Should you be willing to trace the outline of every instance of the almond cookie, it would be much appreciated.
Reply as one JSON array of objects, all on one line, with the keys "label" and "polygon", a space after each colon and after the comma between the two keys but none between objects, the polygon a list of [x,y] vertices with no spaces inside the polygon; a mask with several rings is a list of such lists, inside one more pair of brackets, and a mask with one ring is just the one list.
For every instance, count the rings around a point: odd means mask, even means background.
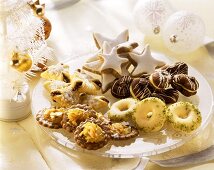
[{"label": "almond cookie", "polygon": [[198,87],[199,89],[199,84],[197,80],[196,81],[195,77],[189,76],[185,74],[180,74],[173,76],[172,81],[172,87],[177,90],[185,96],[189,97],[190,96],[195,95],[197,92]]},{"label": "almond cookie", "polygon": [[58,63],[60,64],[50,66],[45,72],[41,73],[41,77],[48,80],[59,80],[63,81],[67,83],[70,83],[71,79],[70,81],[69,66],[67,65],[62,64],[64,63]]},{"label": "almond cookie", "polygon": [[91,117],[95,117],[96,119],[96,113],[90,106],[83,104],[76,104],[78,105],[74,105],[67,109],[68,110],[64,113],[63,118],[61,123],[63,128],[70,132],[73,132],[80,123]]},{"label": "almond cookie", "polygon": [[113,97],[117,98],[121,99],[130,97],[130,86],[133,79],[129,76],[123,76],[120,78],[115,80],[111,88],[111,92],[112,96],[115,96]]},{"label": "almond cookie", "polygon": [[139,131],[134,127],[129,125],[129,123],[125,122],[121,122],[119,123],[114,123],[110,124],[110,125],[111,138],[114,140],[124,140],[136,137],[137,135],[138,137]]},{"label": "almond cookie", "polygon": [[50,108],[48,109],[49,108],[42,110],[38,113],[36,115],[36,119],[39,123],[40,124],[46,127],[56,129],[63,127],[61,125],[62,118],[63,116],[63,113],[66,111],[63,109]]},{"label": "almond cookie", "polygon": [[88,150],[95,150],[99,149],[103,147],[107,144],[110,139],[110,136],[109,129],[108,125],[102,123],[101,121],[91,118],[92,119],[88,119],[84,122],[80,123],[80,124],[76,129],[74,133],[74,138],[76,142],[79,146]]}]

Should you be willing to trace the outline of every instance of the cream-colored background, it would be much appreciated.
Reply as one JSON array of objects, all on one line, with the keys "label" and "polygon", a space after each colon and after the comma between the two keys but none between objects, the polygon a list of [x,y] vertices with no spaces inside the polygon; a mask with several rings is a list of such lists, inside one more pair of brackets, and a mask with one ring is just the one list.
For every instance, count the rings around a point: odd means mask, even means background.
[{"label": "cream-colored background", "polygon": [[[51,10],[47,11],[47,15],[51,21],[53,26],[52,34],[48,41],[49,45],[55,49],[56,56],[57,60],[61,61],[96,50],[91,34],[94,31],[101,32],[109,36],[113,36],[117,34],[125,28],[129,29],[131,39],[139,41],[143,44],[147,42],[150,43],[153,50],[162,52],[177,59],[187,62],[199,70],[208,80],[214,90],[214,54],[210,56],[205,48],[201,48],[192,54],[184,55],[176,55],[170,52],[163,46],[161,38],[147,37],[143,40],[143,35],[136,29],[132,19],[131,11],[136,1],[134,0],[81,0],[80,2],[72,6],[57,11]],[[98,157],[69,150],[57,144],[53,141],[39,128],[34,119],[32,114],[26,119],[19,122],[10,123],[4,122],[0,122],[0,170],[11,170],[15,169],[26,170],[67,169],[132,169],[139,159],[114,159]],[[175,9],[189,10],[196,13],[201,16],[205,23],[207,32],[206,35],[214,39],[214,30],[213,15],[214,1],[204,0],[170,0]],[[183,155],[199,151],[209,146],[214,143],[214,131],[211,123],[200,135],[179,148],[154,157],[155,158],[165,159]],[[206,163],[195,166],[191,166],[173,169],[179,170],[184,169],[192,170],[205,169],[214,169],[214,161]],[[152,170],[159,169],[165,170],[170,168],[163,168],[150,162],[146,169]],[[32,87],[37,83],[36,79],[30,83]]]}]

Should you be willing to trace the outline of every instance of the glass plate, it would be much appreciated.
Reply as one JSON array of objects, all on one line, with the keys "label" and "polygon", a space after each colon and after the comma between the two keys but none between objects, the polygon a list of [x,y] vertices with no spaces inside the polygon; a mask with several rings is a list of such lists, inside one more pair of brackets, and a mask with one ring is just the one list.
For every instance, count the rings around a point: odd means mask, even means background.
[{"label": "glass plate", "polygon": [[[189,65],[189,74],[196,77],[200,85],[197,94],[193,96],[188,98],[181,95],[178,100],[189,101],[198,106],[202,114],[202,124],[196,131],[191,134],[186,134],[172,130],[167,124],[164,127],[160,132],[150,133],[146,134],[141,132],[139,136],[133,139],[122,141],[112,141],[108,143],[105,147],[94,151],[90,151],[83,149],[76,145],[73,138],[73,134],[69,133],[62,129],[51,129],[40,126],[51,138],[60,144],[68,148],[79,151],[83,152],[87,152],[101,156],[116,158],[128,158],[148,156],[159,154],[176,148],[182,145],[191,139],[199,133],[204,129],[211,119],[213,102],[213,96],[212,91],[208,83],[204,77],[196,70]],[[44,80],[41,79],[34,89],[32,96],[32,111],[34,115],[40,110],[51,106],[49,99],[43,85]],[[80,69],[85,60],[92,55],[87,55],[85,56],[81,56],[71,60],[62,63],[67,63],[70,67],[71,73],[79,67]],[[153,53],[153,56],[166,62],[167,63],[171,63],[173,62],[161,54]]]}]

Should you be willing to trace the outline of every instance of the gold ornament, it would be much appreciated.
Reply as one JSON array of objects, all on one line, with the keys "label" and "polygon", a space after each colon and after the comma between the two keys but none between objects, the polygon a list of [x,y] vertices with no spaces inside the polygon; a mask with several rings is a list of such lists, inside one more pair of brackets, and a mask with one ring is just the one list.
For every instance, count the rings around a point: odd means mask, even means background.
[{"label": "gold ornament", "polygon": [[44,24],[44,28],[45,40],[49,38],[52,28],[51,22],[50,22],[48,18],[44,16],[45,14],[45,4],[40,4],[39,0],[35,0],[37,1],[33,1],[29,2],[30,7],[31,7],[34,12],[34,14],[38,17],[43,20]]},{"label": "gold ornament", "polygon": [[13,52],[12,55],[10,65],[18,71],[21,72],[25,72],[31,69],[33,63],[32,58],[29,54],[24,53],[24,54],[17,52]]},{"label": "gold ornament", "polygon": [[40,18],[42,19],[44,23],[44,27],[45,39],[48,39],[50,35],[52,28],[51,21],[50,23],[49,19],[44,16]]},{"label": "gold ornament", "polygon": [[177,35],[171,35],[170,38],[170,42],[172,43],[176,43],[177,41]]}]

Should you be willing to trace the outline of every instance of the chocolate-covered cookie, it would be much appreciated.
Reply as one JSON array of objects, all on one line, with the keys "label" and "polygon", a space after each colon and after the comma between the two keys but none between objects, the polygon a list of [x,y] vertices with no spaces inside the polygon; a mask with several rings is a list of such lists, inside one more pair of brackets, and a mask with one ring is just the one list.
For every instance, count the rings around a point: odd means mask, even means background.
[{"label": "chocolate-covered cookie", "polygon": [[157,71],[153,73],[149,76],[149,81],[152,86],[156,89],[160,90],[161,89],[165,89],[169,87],[171,82],[171,75],[166,71]]},{"label": "chocolate-covered cookie", "polygon": [[162,67],[161,70],[164,70],[170,73],[170,75],[175,76],[173,75],[182,74],[186,74],[187,76],[188,72],[188,67],[186,63],[182,62],[177,62],[172,65],[167,65]]},{"label": "chocolate-covered cookie", "polygon": [[153,93],[152,94],[153,97],[157,97],[164,101],[166,104],[170,104],[174,103],[178,101],[179,95],[178,91],[172,88],[170,88],[168,89],[160,91],[157,91]]},{"label": "chocolate-covered cookie", "polygon": [[150,96],[152,93],[152,88],[150,86],[148,79],[144,78],[137,78],[133,80],[130,87],[130,92],[132,96],[133,97],[138,99],[141,100],[145,98],[150,97]]},{"label": "chocolate-covered cookie", "polygon": [[115,97],[121,99],[125,98],[130,97],[130,86],[133,79],[129,76],[122,76],[122,77],[115,80],[111,88],[111,94]]},{"label": "chocolate-covered cookie", "polygon": [[180,74],[173,76],[172,80],[172,84],[171,84],[173,88],[177,90],[185,96],[189,97],[190,96],[195,95],[197,92],[198,87],[199,89],[199,84],[197,80],[196,81],[195,77],[189,76],[185,74]]}]

